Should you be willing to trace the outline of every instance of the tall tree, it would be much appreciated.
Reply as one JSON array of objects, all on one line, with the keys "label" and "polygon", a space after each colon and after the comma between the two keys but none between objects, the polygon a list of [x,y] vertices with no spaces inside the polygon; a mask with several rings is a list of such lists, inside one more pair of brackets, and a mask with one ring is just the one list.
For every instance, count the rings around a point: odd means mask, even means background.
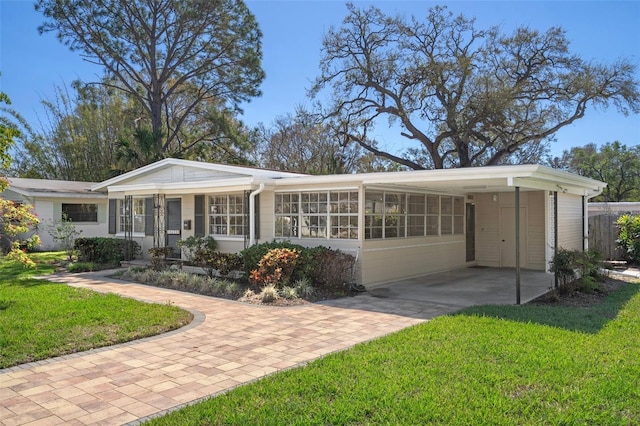
[{"label": "tall tree", "polygon": [[125,92],[143,107],[152,134],[156,136],[157,151],[164,156],[183,154],[208,136],[204,135],[186,144],[179,140],[181,128],[203,102],[222,103],[232,109],[237,109],[240,103],[260,94],[258,87],[265,75],[261,68],[261,33],[254,17],[242,0],[37,0],[36,10],[41,11],[47,19],[39,29],[41,33],[53,31],[57,33],[59,39],[72,50],[79,50],[87,61],[104,66],[110,76],[119,82],[111,86]]},{"label": "tall tree", "polygon": [[574,147],[569,150],[565,150],[561,158],[552,159],[550,163],[554,166],[584,176],[605,182],[608,184],[601,195],[595,198],[594,201],[614,202],[627,201],[640,201],[640,145],[629,147],[617,141],[611,143],[607,143],[598,148],[597,144],[591,143],[581,147]]},{"label": "tall tree", "polygon": [[[3,114],[0,117],[0,169],[5,171],[10,167],[12,159],[10,151],[14,145],[14,138],[18,137],[20,133],[16,125],[12,119],[16,115],[13,111],[4,106],[0,106],[0,110]],[[8,96],[4,93],[0,91],[0,104],[10,105],[11,102]],[[0,192],[4,190],[6,182],[0,179]]]},{"label": "tall tree", "polygon": [[259,146],[259,162],[263,167],[309,174],[332,174],[351,173],[357,171],[359,158],[361,154],[359,147],[353,146],[342,148],[332,136],[333,133],[328,126],[319,122],[315,116],[302,108],[298,108],[295,115],[289,114],[277,117],[269,128],[262,126],[259,131],[261,142]]},{"label": "tall tree", "polygon": [[24,177],[89,181],[100,181],[111,177],[120,168],[116,157],[118,140],[129,138],[134,132],[137,118],[140,114],[140,106],[133,100],[126,97],[124,93],[105,86],[86,86],[79,82],[73,82],[71,88],[65,85],[55,86],[53,97],[41,100],[45,115],[39,121],[37,130],[22,120],[23,132],[17,143],[17,155],[13,170],[15,175]]},{"label": "tall tree", "polygon": [[[569,51],[569,43],[562,28],[552,28],[543,32],[520,26],[511,34],[502,34],[497,26],[479,30],[473,19],[453,15],[443,7],[430,8],[425,20],[388,16],[375,7],[361,10],[348,3],[349,12],[341,27],[330,29],[324,37],[320,74],[310,92],[314,95],[326,88],[332,89],[334,100],[325,115],[342,123],[344,140],[413,169],[492,165],[506,163],[514,153],[530,153],[519,160],[524,161],[541,153],[536,146],[549,140],[560,129],[583,117],[588,107],[614,105],[624,114],[640,112],[640,85],[635,76],[636,66],[624,58],[611,65],[585,60]],[[368,136],[374,126],[386,125],[385,120],[400,128],[399,135],[419,144],[414,152],[398,153],[380,150],[371,145]]]}]

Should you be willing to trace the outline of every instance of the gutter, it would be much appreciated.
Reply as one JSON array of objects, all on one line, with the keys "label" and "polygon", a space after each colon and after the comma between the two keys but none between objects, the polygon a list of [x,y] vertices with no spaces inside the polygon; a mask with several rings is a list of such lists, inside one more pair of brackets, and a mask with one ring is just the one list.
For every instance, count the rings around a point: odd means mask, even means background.
[{"label": "gutter", "polygon": [[256,214],[255,209],[255,197],[259,194],[264,191],[265,187],[265,183],[261,183],[258,189],[250,193],[249,198],[249,231],[250,235],[249,242],[249,247],[255,245]]}]

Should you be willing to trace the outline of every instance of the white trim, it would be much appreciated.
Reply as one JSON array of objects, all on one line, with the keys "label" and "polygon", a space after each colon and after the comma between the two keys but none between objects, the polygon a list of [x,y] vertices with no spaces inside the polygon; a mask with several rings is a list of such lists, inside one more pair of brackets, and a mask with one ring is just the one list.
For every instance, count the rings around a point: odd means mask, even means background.
[{"label": "white trim", "polygon": [[[414,248],[434,246],[442,245],[457,244],[461,244],[465,243],[464,239],[460,241],[449,241],[433,243],[421,244],[409,245],[389,247],[373,248],[367,249],[363,249],[363,252],[369,252],[384,251],[393,250]],[[464,234],[453,234],[451,235],[444,235],[444,237],[464,237]],[[390,238],[386,241],[393,240],[399,240],[404,238]],[[365,240],[368,241],[385,241],[382,239],[377,239],[375,240]]]},{"label": "white trim", "polygon": [[97,191],[115,185],[120,182],[128,180],[158,169],[174,166],[178,166],[191,167],[206,170],[224,172],[252,178],[278,179],[283,178],[294,178],[300,176],[307,176],[307,175],[285,172],[274,171],[262,169],[203,162],[171,158],[167,158],[115,177],[92,186],[91,191]]},{"label": "white trim", "polygon": [[319,188],[311,187],[307,187],[303,189],[296,187],[293,189],[276,189],[272,192],[277,193],[294,193],[311,192],[334,191],[356,191],[360,189],[360,186],[340,186],[338,187],[317,187]]}]

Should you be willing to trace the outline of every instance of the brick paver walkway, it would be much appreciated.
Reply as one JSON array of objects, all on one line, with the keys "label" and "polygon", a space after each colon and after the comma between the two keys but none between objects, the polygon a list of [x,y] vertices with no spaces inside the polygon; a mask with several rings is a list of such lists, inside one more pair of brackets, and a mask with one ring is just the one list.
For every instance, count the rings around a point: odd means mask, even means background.
[{"label": "brick paver walkway", "polygon": [[230,301],[123,282],[85,274],[56,276],[52,280],[158,303],[173,303],[194,312],[195,320],[191,325],[167,334],[119,345],[0,370],[0,425],[70,425],[93,424],[116,425],[134,422],[226,390],[275,372],[302,364],[322,356],[401,329],[454,309],[450,307],[435,307],[425,315],[402,315],[382,312],[375,299],[367,296],[343,299],[335,303],[313,304],[296,307],[270,307],[249,305]]}]

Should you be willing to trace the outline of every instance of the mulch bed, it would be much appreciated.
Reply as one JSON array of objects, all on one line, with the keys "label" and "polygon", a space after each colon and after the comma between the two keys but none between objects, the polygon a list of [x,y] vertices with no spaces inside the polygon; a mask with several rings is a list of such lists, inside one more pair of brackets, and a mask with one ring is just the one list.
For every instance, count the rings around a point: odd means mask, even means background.
[{"label": "mulch bed", "polygon": [[589,293],[578,291],[565,291],[561,288],[556,291],[552,291],[533,300],[528,304],[539,305],[562,306],[585,307],[592,306],[599,303],[610,294],[616,291],[631,282],[638,281],[634,278],[621,275],[613,275],[608,277],[601,283],[602,287],[602,291],[598,291]]}]

